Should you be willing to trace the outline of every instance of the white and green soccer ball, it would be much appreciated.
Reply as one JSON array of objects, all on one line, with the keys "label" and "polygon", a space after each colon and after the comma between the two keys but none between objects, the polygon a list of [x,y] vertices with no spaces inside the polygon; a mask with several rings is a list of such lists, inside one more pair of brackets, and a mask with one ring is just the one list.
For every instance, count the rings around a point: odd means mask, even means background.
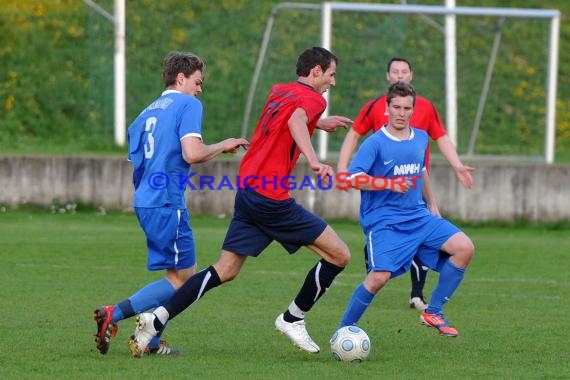
[{"label": "white and green soccer ball", "polygon": [[337,361],[350,362],[362,362],[368,357],[371,347],[371,343],[369,338],[365,331],[356,326],[346,326],[337,330],[332,337],[330,341],[331,347],[331,352],[333,356]]}]

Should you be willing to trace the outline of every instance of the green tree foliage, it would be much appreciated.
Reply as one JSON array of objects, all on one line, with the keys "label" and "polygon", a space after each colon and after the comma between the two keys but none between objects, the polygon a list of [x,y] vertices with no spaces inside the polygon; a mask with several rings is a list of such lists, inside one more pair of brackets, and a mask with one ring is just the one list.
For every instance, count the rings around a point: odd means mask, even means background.
[{"label": "green tree foliage", "polygon": [[73,127],[87,118],[86,108],[82,101],[89,86],[87,71],[84,62],[88,52],[86,48],[80,49],[85,40],[85,13],[83,5],[75,1],[50,2],[20,1],[8,1],[3,3],[0,24],[1,45],[0,58],[2,68],[0,72],[0,96],[3,108],[1,115],[2,132],[0,138],[5,143],[27,136],[32,136],[42,139],[65,139],[81,138],[83,130]]},{"label": "green tree foliage", "polygon": [[[31,146],[61,146],[63,152],[108,151],[113,145],[113,24],[80,0],[3,0],[0,20],[0,151],[28,152]],[[164,0],[127,1],[127,121],[134,119],[140,110],[163,90],[160,72],[163,57],[171,50],[192,51],[205,58],[207,64],[206,81],[202,98],[205,108],[205,137],[208,142],[240,133],[244,107],[267,19],[277,1],[251,0],[194,1]],[[331,102],[337,111],[354,117],[365,101],[376,96],[384,87],[385,58],[395,54],[409,56],[418,70],[414,83],[442,110],[445,104],[444,83],[431,79],[444,75],[443,43],[428,43],[427,36],[438,32],[398,15],[385,16],[381,22],[369,22],[361,15],[335,15],[335,33],[349,33],[358,39],[333,39],[334,49],[341,59],[339,87],[332,93]],[[528,145],[530,155],[543,150],[543,126],[544,104],[537,106],[536,99],[544,99],[545,45],[548,29],[533,20],[514,29],[505,29],[501,54],[508,57],[497,64],[495,78],[509,77],[508,86],[500,86],[508,81],[494,80],[485,113],[494,126],[481,131],[477,147],[478,153],[495,152],[498,146],[515,133],[521,144]],[[320,41],[320,17],[318,13],[291,11],[286,18],[277,15],[276,24],[281,23],[280,32],[273,35],[272,43],[280,48],[267,51],[275,77],[262,76],[256,103],[261,102],[272,82],[294,80],[294,58],[309,43],[318,45]],[[459,78],[477,91],[459,93],[460,113],[472,121],[481,83],[469,72],[486,70],[490,50],[490,41],[498,20],[480,18],[469,21],[469,25],[458,23],[459,51],[474,52],[470,59],[458,62]],[[499,6],[506,7],[560,9],[562,13],[559,81],[557,111],[557,156],[570,160],[570,89],[563,85],[569,82],[570,63],[566,41],[570,41],[570,27],[565,16],[570,10],[570,3],[559,1],[524,0],[504,0]],[[498,6],[494,0],[456,0],[458,6]],[[359,65],[375,65],[379,68],[377,78],[362,77]],[[96,0],[109,13],[113,13],[113,0]],[[444,5],[440,0],[419,0],[407,2],[425,5]],[[344,82],[357,88],[352,96],[343,96]],[[468,136],[471,125],[461,126],[460,133]],[[260,107],[257,103],[250,124],[254,123]],[[371,34],[383,36],[380,44]],[[441,58],[436,63],[431,57],[435,54]],[[427,37],[410,39],[411,34]],[[534,106],[526,106],[532,99]]]}]

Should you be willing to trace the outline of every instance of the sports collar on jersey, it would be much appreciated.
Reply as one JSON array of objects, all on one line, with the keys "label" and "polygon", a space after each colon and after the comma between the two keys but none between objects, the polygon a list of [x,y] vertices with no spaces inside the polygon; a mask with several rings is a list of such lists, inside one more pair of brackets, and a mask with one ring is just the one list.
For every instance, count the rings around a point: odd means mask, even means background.
[{"label": "sports collar on jersey", "polygon": [[175,90],[170,89],[163,91],[161,95],[162,96],[172,93],[182,93],[182,92]]},{"label": "sports collar on jersey", "polygon": [[[401,139],[396,137],[388,132],[386,127],[388,126],[384,125],[380,130],[381,131],[389,138],[392,140],[397,141],[404,141]],[[414,134],[414,130],[412,127],[408,127],[410,128],[410,135],[408,139],[406,140],[411,140],[414,138],[415,132]]]},{"label": "sports collar on jersey", "polygon": [[301,82],[301,81],[298,80],[295,82],[299,84],[307,87],[310,88],[310,89],[315,91],[314,87],[306,83]]}]

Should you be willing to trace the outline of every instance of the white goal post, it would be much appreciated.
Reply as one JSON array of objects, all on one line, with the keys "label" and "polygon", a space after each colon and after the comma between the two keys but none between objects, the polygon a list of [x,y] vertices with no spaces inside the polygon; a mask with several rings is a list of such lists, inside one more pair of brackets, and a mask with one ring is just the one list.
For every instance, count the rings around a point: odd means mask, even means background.
[{"label": "white goal post", "polygon": [[[346,12],[367,12],[422,15],[464,16],[475,16],[546,19],[550,19],[549,42],[546,83],[547,88],[546,97],[545,138],[544,161],[549,164],[554,163],[556,101],[559,45],[560,11],[549,9],[538,9],[474,7],[426,6],[361,3],[325,2],[321,4],[291,3],[280,3],[273,8],[269,17],[261,45],[255,70],[251,83],[245,108],[241,135],[246,136],[256,88],[264,61],[275,18],[279,10],[286,8],[301,10],[321,10],[321,43],[324,48],[331,49],[331,43],[333,11]],[[456,84],[457,80],[454,65],[456,59],[455,48],[455,32],[449,28],[445,28],[444,33],[446,52],[446,112],[446,126],[451,140],[457,144],[457,97]],[[320,131],[319,138],[319,157],[325,160],[328,154],[328,136],[326,132]],[[484,96],[490,75],[488,71],[482,94],[476,120],[480,120],[480,114],[485,100]],[[478,125],[474,125],[474,132],[478,129]],[[329,97],[327,92],[324,97]]]},{"label": "white goal post", "polygon": [[99,14],[114,24],[114,121],[114,141],[117,146],[124,146],[126,138],[126,0],[114,0],[114,14],[108,12],[93,0],[83,0],[83,2]]}]

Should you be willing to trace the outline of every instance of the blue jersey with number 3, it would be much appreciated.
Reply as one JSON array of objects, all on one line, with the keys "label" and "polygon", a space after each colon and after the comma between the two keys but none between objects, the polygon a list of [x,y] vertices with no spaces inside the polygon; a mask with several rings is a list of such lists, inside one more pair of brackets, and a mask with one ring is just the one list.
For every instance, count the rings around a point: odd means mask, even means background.
[{"label": "blue jersey with number 3", "polygon": [[[386,179],[400,179],[407,178],[415,185],[405,193],[393,192],[388,185],[387,189],[369,191],[361,190],[360,222],[365,231],[374,226],[386,226],[413,219],[430,214],[423,199],[422,187],[423,183],[422,177],[425,164],[425,157],[428,141],[427,133],[412,127],[409,139],[401,140],[393,136],[383,127],[363,142],[350,165],[348,170],[350,174],[366,173],[370,176]],[[379,188],[386,186],[386,182],[380,180],[375,182]]]},{"label": "blue jersey with number 3", "polygon": [[134,200],[134,207],[169,207],[179,209],[185,209],[184,182],[180,180],[188,173],[190,166],[183,158],[182,154],[181,139],[191,136],[201,138],[201,128],[203,113],[203,108],[201,102],[193,96],[184,94],[177,91],[168,90],[141,112],[128,129],[129,159],[133,166],[133,181],[135,189]]}]

